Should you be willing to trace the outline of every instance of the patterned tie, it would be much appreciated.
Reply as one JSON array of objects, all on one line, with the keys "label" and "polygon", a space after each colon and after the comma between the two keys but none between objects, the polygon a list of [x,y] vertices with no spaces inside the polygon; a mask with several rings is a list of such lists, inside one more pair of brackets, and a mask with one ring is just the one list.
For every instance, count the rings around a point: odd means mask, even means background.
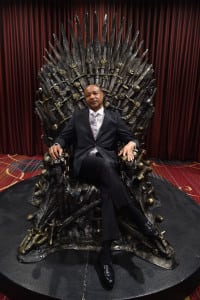
[{"label": "patterned tie", "polygon": [[94,138],[96,140],[97,135],[99,130],[98,126],[97,119],[100,114],[99,113],[95,114],[96,113],[91,113],[90,116],[90,123]]}]

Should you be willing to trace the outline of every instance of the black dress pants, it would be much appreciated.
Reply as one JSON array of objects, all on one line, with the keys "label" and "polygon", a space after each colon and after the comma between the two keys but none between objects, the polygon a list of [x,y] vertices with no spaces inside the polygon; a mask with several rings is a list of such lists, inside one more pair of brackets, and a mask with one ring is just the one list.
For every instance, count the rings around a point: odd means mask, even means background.
[{"label": "black dress pants", "polygon": [[89,155],[83,160],[81,167],[79,176],[81,180],[87,183],[95,185],[99,189],[101,194],[102,204],[102,235],[103,241],[117,239],[119,236],[119,231],[118,224],[116,216],[116,210],[119,211],[123,207],[127,206],[129,201],[129,197],[125,187],[121,180],[117,169],[117,165],[106,160],[98,153],[97,154]]}]

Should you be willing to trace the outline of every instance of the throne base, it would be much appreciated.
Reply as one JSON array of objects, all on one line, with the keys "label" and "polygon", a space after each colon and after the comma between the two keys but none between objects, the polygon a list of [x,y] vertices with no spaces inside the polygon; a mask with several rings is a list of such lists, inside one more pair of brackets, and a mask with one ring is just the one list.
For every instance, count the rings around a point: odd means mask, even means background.
[{"label": "throne base", "polygon": [[89,300],[116,299],[134,299],[163,300],[167,299],[180,300],[187,296],[200,282],[200,242],[199,238],[200,226],[200,207],[189,197],[165,181],[156,178],[152,178],[156,193],[161,202],[161,206],[155,209],[156,213],[163,215],[165,219],[161,226],[161,230],[166,230],[166,236],[175,250],[178,266],[172,270],[163,269],[155,265],[149,263],[129,253],[122,251],[114,251],[113,256],[113,260],[116,277],[116,282],[113,290],[108,292],[104,290],[100,284],[95,268],[95,264],[97,257],[97,253],[93,251],[87,251],[65,250],[54,253],[43,260],[39,262],[31,264],[23,264],[18,262],[17,257],[17,248],[21,241],[29,224],[26,220],[26,215],[30,212],[31,208],[28,202],[32,194],[36,180],[36,178],[32,178],[16,185],[6,190],[0,194],[0,237],[1,241],[0,254],[0,290],[8,295],[12,300],[17,299],[64,299],[76,300],[81,299]]}]

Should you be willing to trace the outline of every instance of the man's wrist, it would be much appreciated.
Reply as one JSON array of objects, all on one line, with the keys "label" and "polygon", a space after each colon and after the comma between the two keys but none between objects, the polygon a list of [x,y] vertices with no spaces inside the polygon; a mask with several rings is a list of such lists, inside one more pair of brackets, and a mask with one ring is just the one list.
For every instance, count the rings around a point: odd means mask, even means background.
[{"label": "man's wrist", "polygon": [[136,148],[136,143],[133,141],[129,141],[129,143],[128,144],[133,146],[133,148]]}]

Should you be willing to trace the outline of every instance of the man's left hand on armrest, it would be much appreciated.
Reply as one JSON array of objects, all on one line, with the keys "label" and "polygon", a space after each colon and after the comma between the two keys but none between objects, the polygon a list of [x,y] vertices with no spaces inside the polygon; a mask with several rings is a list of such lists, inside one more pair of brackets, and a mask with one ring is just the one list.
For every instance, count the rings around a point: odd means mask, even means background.
[{"label": "man's left hand on armrest", "polygon": [[118,155],[121,156],[122,156],[123,159],[127,159],[129,161],[133,161],[134,159],[134,151],[136,148],[136,143],[133,141],[131,141],[125,145],[120,151]]}]

